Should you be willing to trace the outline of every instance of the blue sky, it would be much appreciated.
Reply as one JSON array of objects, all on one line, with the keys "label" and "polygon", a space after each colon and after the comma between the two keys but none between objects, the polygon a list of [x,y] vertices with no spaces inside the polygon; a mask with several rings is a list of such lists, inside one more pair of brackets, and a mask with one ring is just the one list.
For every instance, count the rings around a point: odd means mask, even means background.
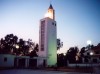
[{"label": "blue sky", "polygon": [[[87,45],[86,42],[87,40],[91,40],[92,42],[92,44],[97,45],[100,41],[100,0],[51,0],[52,5],[55,10],[57,25],[57,37],[61,39],[61,42],[62,40],[64,44],[63,47],[60,52],[67,52],[65,51],[69,49],[69,47],[73,46],[77,46],[80,48]],[[1,38],[8,34],[12,33],[16,35],[20,38],[23,38],[24,40],[28,40],[29,38],[33,40],[33,41],[38,43],[39,39],[39,23],[40,19],[44,18],[45,13],[46,13],[48,8],[50,4],[50,0],[0,0],[0,38]]]}]

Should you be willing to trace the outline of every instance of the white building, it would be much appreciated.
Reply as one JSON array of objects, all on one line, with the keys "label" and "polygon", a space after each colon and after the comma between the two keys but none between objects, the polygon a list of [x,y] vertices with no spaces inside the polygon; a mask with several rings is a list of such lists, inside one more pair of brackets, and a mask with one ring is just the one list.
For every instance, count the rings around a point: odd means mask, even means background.
[{"label": "white building", "polygon": [[[92,49],[87,50],[84,54],[84,56],[88,57],[90,58],[85,58],[89,63],[93,62],[91,63],[100,63],[100,48],[99,48],[96,46]],[[82,61],[85,62],[85,61],[86,60]]]},{"label": "white building", "polygon": [[18,56],[10,54],[0,54],[0,66],[1,70],[3,68],[36,68],[37,66],[37,57],[31,58],[28,56]]},{"label": "white building", "polygon": [[38,65],[52,66],[56,65],[57,61],[57,32],[56,25],[55,16],[55,12],[51,4],[50,3],[50,7],[49,7],[45,18],[41,19],[40,22],[39,37],[39,57],[45,58],[41,60],[41,58],[38,62]]},{"label": "white building", "polygon": [[0,68],[6,68],[4,67],[10,68],[14,67],[14,60],[15,56],[14,55],[6,54],[0,54]]}]

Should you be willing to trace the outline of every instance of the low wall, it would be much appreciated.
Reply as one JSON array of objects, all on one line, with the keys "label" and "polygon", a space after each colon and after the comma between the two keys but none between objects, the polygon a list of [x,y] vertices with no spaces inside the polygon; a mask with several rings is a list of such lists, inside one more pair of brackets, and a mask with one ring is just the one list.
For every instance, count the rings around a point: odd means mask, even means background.
[{"label": "low wall", "polygon": [[69,67],[77,67],[75,66],[83,67],[87,67],[96,66],[100,66],[100,64],[98,63],[94,64],[96,63],[86,63],[88,64],[84,63],[86,64],[68,64]]}]

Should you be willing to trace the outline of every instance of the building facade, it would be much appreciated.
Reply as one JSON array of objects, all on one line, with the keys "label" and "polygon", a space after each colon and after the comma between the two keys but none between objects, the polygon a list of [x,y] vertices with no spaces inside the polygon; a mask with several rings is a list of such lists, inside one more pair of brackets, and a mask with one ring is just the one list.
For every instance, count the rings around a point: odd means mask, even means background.
[{"label": "building facade", "polygon": [[6,68],[4,67],[9,68],[15,67],[14,66],[14,61],[15,55],[5,54],[0,54],[0,68]]},{"label": "building facade", "polygon": [[56,65],[57,61],[57,30],[55,18],[55,12],[51,4],[50,3],[50,7],[49,7],[45,18],[41,19],[40,21],[39,36],[39,57],[45,58],[43,59],[38,62],[40,66],[41,64],[42,66],[42,64],[46,66],[52,66]]},{"label": "building facade", "polygon": [[36,68],[37,66],[37,60],[38,58],[37,57],[31,58],[28,56],[20,56],[9,54],[0,54],[0,67],[1,69],[5,68],[3,69],[10,68]]}]

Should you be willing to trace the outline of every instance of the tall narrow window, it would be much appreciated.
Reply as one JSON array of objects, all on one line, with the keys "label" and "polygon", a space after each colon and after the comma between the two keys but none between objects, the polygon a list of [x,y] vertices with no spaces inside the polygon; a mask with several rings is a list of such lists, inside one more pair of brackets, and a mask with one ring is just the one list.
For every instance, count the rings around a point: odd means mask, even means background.
[{"label": "tall narrow window", "polygon": [[42,21],[41,22],[41,51],[44,51],[44,47],[45,37],[45,20],[44,20]]}]

